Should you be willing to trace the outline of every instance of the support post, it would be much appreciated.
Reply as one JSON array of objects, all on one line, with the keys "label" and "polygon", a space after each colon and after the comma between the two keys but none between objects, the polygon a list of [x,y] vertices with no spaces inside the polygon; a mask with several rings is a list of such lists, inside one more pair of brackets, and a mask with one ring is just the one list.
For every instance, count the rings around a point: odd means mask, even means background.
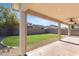
[{"label": "support post", "polygon": [[58,37],[59,41],[61,38],[61,23],[58,23],[58,33],[59,39]]},{"label": "support post", "polygon": [[71,25],[69,23],[68,28],[68,36],[71,36]]},{"label": "support post", "polygon": [[20,30],[20,38],[19,45],[20,49],[19,47],[20,53],[20,55],[22,55],[26,56],[27,44],[27,33],[26,29],[27,25],[26,27],[27,24],[26,19],[26,12],[22,11],[21,7],[22,9],[22,6],[20,6],[20,14],[21,18],[20,19],[20,23],[19,21],[20,25],[19,24],[20,28],[19,26]]}]

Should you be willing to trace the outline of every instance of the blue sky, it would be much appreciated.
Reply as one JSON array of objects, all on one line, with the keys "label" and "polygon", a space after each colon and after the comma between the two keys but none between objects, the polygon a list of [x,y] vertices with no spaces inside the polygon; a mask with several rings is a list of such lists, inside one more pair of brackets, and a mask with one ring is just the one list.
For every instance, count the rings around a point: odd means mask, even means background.
[{"label": "blue sky", "polygon": [[34,16],[30,15],[27,16],[27,21],[34,24],[42,25],[46,26],[53,25],[59,25],[55,22],[47,21],[48,20],[44,19]]},{"label": "blue sky", "polygon": [[0,3],[0,6],[4,6],[8,8],[11,8],[11,3]]},{"label": "blue sky", "polygon": [[[54,22],[48,21],[45,19],[40,18],[35,16],[29,15],[27,17],[27,22],[29,22],[33,24],[42,25],[46,26],[53,25],[58,25],[57,22]],[[5,4],[0,4],[1,5],[2,5],[8,8],[11,8],[11,3],[3,3]],[[20,15],[17,11],[16,14],[19,19],[20,17]],[[66,26],[62,24],[62,27],[66,27]]]}]

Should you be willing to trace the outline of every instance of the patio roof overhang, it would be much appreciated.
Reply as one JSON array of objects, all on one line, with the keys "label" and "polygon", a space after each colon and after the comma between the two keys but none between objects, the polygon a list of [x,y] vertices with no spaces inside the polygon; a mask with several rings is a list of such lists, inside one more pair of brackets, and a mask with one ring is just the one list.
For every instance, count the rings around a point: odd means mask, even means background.
[{"label": "patio roof overhang", "polygon": [[[71,3],[73,4],[67,3],[64,4],[63,2],[62,4],[56,3],[49,3],[51,4],[47,3],[43,4],[45,3],[38,3],[40,4],[35,3],[35,4],[30,3],[24,4],[20,4],[14,3],[13,5],[12,3],[12,8],[19,11],[21,9],[19,7],[21,6],[23,11],[24,11],[28,10],[26,11],[30,14],[44,18],[48,20],[54,21],[66,24],[71,24],[73,23],[69,22],[69,19],[74,17],[79,18],[79,4]],[[79,25],[79,19],[76,19],[76,21]],[[28,7],[26,7],[27,4]]]}]

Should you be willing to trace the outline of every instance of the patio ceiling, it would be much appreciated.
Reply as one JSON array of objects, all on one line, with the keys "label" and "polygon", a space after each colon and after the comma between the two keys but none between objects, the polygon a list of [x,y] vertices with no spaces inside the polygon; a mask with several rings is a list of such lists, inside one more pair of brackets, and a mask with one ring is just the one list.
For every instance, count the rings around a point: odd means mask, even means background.
[{"label": "patio ceiling", "polygon": [[[24,11],[28,10],[26,11],[30,14],[44,18],[48,20],[60,22],[66,24],[71,24],[73,23],[68,20],[71,18],[75,18],[73,17],[78,18],[74,21],[78,24],[79,24],[79,4],[75,3],[77,4],[71,3],[73,4],[69,3],[70,4],[66,3],[61,4],[55,3],[50,4],[52,3],[48,4],[50,3],[40,3],[36,4],[37,3],[30,4],[32,3],[28,4],[12,4],[13,9],[20,10],[19,6],[22,6],[22,10]],[[25,6],[27,5],[28,7]]]}]

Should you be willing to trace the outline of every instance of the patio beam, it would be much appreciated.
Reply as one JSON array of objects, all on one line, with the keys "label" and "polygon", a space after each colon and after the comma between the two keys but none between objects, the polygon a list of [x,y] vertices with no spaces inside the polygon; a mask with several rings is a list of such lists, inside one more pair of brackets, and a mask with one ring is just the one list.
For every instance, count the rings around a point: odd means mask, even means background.
[{"label": "patio beam", "polygon": [[49,16],[41,13],[34,10],[29,9],[27,10],[29,14],[42,18],[46,20],[48,20],[58,22],[68,25],[69,24],[65,21],[63,20],[65,19],[59,19],[52,17]]},{"label": "patio beam", "polygon": [[26,32],[27,34],[26,27],[27,27],[26,24],[27,24],[26,19],[26,12],[21,9],[23,9],[21,3],[20,5],[20,18],[21,16],[20,21],[20,28],[19,26],[20,30],[20,38],[19,45],[20,49],[19,47],[20,51],[20,55],[22,55],[26,56],[26,55],[27,45],[26,47],[27,44],[26,39],[27,41],[26,35],[27,37]]},{"label": "patio beam", "polygon": [[58,35],[59,39],[58,37],[59,41],[61,38],[61,23],[58,23]]}]

